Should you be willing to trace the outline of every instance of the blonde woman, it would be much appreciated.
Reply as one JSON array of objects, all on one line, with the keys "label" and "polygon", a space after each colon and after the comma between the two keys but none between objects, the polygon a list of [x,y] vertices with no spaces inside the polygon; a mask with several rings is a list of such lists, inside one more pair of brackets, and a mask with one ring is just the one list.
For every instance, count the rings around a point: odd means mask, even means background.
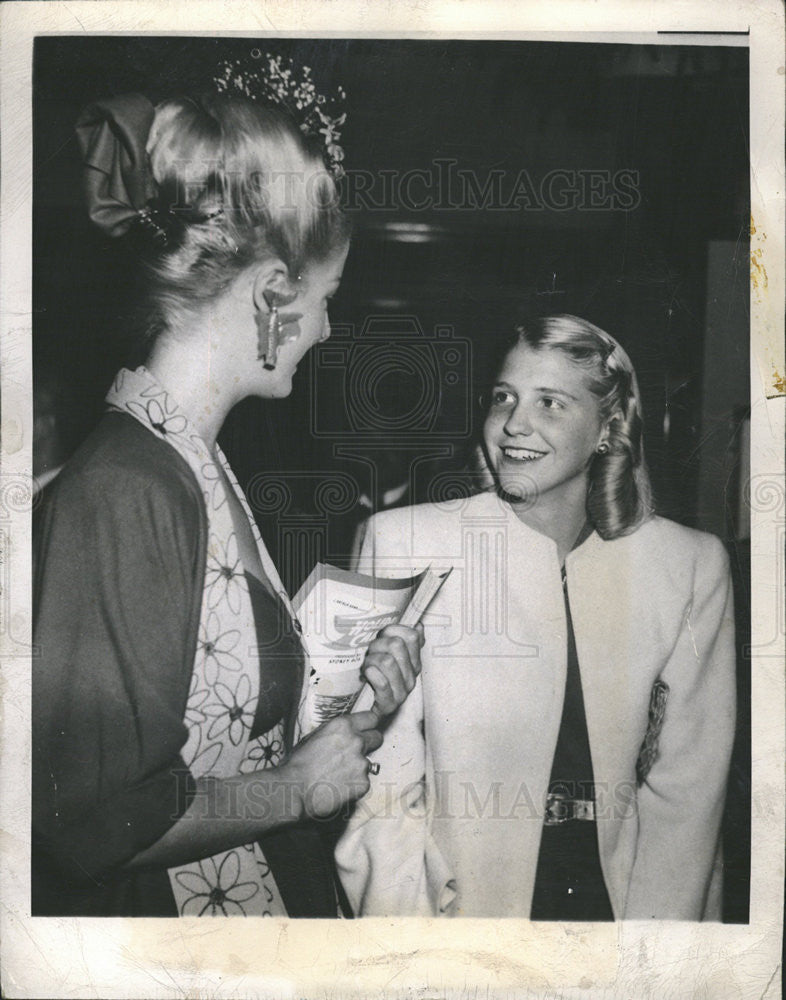
[{"label": "blonde woman", "polygon": [[[33,913],[37,915],[337,915],[333,865],[314,822],[367,790],[368,752],[381,744],[378,715],[373,711],[331,721],[294,748],[292,728],[305,662],[291,606],[240,488],[216,441],[228,411],[248,395],[271,399],[288,395],[297,364],[313,344],[329,336],[328,304],[341,279],[349,239],[334,183],[319,154],[285,115],[238,97],[209,96],[170,100],[154,108],[142,95],[125,95],[90,107],[78,123],[90,215],[110,234],[149,236],[148,273],[150,348],[146,366],[120,371],[107,397],[107,413],[58,478],[41,533],[36,595],[36,642],[42,653],[33,666]],[[379,715],[392,711],[412,688],[419,668],[419,632],[392,627],[371,643],[364,670],[376,692]]]},{"label": "blonde woman", "polygon": [[718,539],[653,515],[643,449],[640,395],[631,361],[616,339],[582,319],[562,314],[524,325],[508,345],[487,398],[482,449],[495,486],[466,500],[418,506],[377,515],[369,523],[360,565],[380,575],[405,576],[430,564],[454,569],[429,610],[422,676],[386,731],[385,745],[371,757],[381,765],[368,796],[359,802],[337,853],[339,872],[355,912],[364,915],[435,915],[517,917],[547,920],[720,919],[721,885],[720,828],[735,721],[734,624],[727,554]]}]

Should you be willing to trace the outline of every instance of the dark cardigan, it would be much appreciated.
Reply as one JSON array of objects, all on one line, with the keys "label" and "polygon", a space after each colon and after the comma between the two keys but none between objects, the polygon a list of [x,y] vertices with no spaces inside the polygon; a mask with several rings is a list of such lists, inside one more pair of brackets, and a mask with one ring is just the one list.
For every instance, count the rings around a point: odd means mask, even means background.
[{"label": "dark cardigan", "polygon": [[[207,544],[207,521],[203,497],[191,469],[179,454],[128,415],[109,412],[57,479],[37,528],[37,563],[34,587],[35,643],[39,654],[33,661],[33,732],[32,911],[34,915],[177,915],[166,869],[123,871],[124,863],[153,843],[184,813],[194,793],[194,781],[180,754],[188,736],[184,720],[198,635]],[[335,916],[332,862],[315,827],[305,824],[272,832],[260,841],[290,915]],[[304,655],[288,620],[262,585],[250,584],[264,681],[252,733],[263,733],[291,712],[299,687]]]}]

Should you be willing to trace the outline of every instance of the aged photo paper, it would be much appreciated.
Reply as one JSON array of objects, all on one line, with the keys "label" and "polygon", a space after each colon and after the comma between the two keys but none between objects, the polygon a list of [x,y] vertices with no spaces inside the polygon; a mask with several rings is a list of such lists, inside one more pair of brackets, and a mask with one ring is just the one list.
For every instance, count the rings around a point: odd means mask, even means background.
[{"label": "aged photo paper", "polygon": [[[0,990],[8,997],[488,1000],[599,1000],[634,997],[773,998],[781,996],[785,814],[784,796],[786,588],[784,281],[784,8],[777,0],[705,2],[430,0],[369,4],[354,0],[10,2],[0,8],[2,175],[0,215],[0,381],[3,417],[0,462]],[[339,165],[355,232],[341,290],[331,305],[332,339],[318,346],[274,418],[266,401],[243,401],[221,439],[290,596],[320,561],[354,569],[368,513],[426,501],[457,502],[477,480],[478,395],[492,376],[489,345],[504,324],[535,312],[584,315],[625,342],[636,366],[643,401],[647,454],[660,514],[721,538],[730,556],[736,606],[738,711],[722,831],[726,887],[716,919],[567,922],[491,915],[457,918],[364,916],[357,919],[31,916],[31,667],[41,653],[33,638],[33,527],[50,480],[95,424],[112,377],[130,355],[129,343],[105,331],[132,310],[136,288],[82,209],[74,122],[89,103],[140,89],[154,102],[210,77],[233,87],[234,61],[263,64],[307,63],[317,85],[345,93],[348,114],[322,120],[327,154]],[[495,809],[485,792],[462,789],[458,808]],[[663,865],[663,883],[677,885],[682,874]],[[479,685],[467,698],[500,697]],[[353,636],[349,618],[337,646]]]}]

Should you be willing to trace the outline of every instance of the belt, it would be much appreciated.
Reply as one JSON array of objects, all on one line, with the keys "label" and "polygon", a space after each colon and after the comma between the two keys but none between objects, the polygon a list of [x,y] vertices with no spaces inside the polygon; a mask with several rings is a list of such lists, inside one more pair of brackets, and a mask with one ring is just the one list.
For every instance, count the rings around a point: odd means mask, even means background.
[{"label": "belt", "polygon": [[571,820],[579,820],[594,821],[596,817],[595,812],[595,802],[591,800],[575,799],[559,793],[550,793],[546,796],[545,807],[544,825],[549,826],[560,825]]}]

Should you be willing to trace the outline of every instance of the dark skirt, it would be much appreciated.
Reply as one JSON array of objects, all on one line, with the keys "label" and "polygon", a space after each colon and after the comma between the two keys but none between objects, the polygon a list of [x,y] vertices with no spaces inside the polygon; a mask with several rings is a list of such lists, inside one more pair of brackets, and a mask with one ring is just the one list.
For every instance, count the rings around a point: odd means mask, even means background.
[{"label": "dark skirt", "polygon": [[[611,921],[614,917],[600,864],[596,821],[583,819],[570,819],[562,823],[543,826],[530,919],[539,920]],[[594,777],[580,670],[567,590],[567,579],[563,569],[563,579],[567,632],[567,662],[566,683],[561,722],[552,767],[549,792],[583,800],[594,800]],[[575,544],[581,545],[592,529],[586,524]]]},{"label": "dark skirt", "polygon": [[531,920],[592,921],[613,921],[614,917],[601,867],[598,847],[596,822],[584,820],[571,820],[561,825],[543,827],[531,912]]}]

